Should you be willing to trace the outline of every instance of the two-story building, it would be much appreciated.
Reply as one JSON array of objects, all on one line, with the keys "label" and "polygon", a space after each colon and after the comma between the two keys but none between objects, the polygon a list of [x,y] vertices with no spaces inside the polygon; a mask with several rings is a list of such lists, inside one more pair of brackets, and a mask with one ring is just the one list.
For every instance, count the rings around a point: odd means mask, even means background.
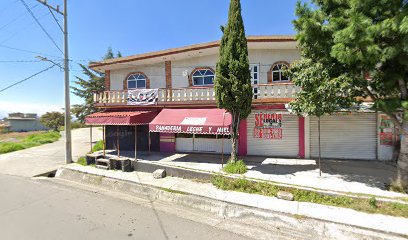
[{"label": "two-story building", "polygon": [[[105,73],[105,91],[94,94],[95,105],[102,111],[87,117],[87,124],[104,125],[107,148],[116,149],[120,146],[122,151],[141,151],[227,153],[231,151],[231,144],[229,136],[230,115],[223,110],[217,109],[213,85],[215,76],[216,63],[218,59],[220,41],[216,41],[183,47],[94,62],[89,65],[94,70]],[[241,121],[238,150],[240,155],[256,155],[274,157],[310,158],[318,156],[318,142],[317,119],[312,116],[303,117],[294,114],[286,108],[299,89],[282,72],[282,66],[289,66],[294,61],[300,58],[300,51],[293,36],[248,36],[248,43],[250,66],[253,88],[252,114],[245,120]],[[342,111],[332,115],[321,117],[321,131],[322,157],[338,159],[391,160],[396,137],[393,126],[385,115],[369,110],[358,111]]]}]

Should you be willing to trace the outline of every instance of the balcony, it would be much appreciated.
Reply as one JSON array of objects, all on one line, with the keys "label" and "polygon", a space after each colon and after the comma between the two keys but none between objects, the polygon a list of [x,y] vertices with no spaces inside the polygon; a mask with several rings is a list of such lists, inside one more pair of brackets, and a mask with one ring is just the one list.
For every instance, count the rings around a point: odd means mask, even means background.
[{"label": "balcony", "polygon": [[[183,88],[161,89],[158,90],[158,101],[157,105],[165,106],[172,105],[215,105],[215,92],[213,87],[194,87],[192,88]],[[253,90],[254,94],[253,99],[253,104],[260,103],[286,103],[290,101],[294,98],[295,94],[300,88],[291,83],[278,84],[263,84],[253,85]],[[107,91],[94,93],[94,104],[99,107],[108,106],[122,106],[127,105],[127,100],[128,94],[127,90],[120,90],[116,91]]]}]

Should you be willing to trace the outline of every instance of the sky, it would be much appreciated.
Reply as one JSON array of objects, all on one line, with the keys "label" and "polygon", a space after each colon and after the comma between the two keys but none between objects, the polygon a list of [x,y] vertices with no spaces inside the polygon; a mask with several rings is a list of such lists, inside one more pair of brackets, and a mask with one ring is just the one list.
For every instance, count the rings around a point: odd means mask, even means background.
[{"label": "sky", "polygon": [[[120,51],[123,56],[217,40],[221,38],[220,25],[227,23],[229,0],[202,0],[198,1],[186,0],[123,0],[117,1],[109,0],[68,0],[68,28],[69,36],[70,80],[72,85],[76,76],[82,76],[78,63],[87,64],[90,60],[96,61],[102,58],[109,46],[115,51]],[[0,0],[0,89],[22,80],[51,66],[49,62],[40,61],[36,56],[42,56],[62,64],[63,55],[58,48],[63,49],[63,34],[48,8],[40,4],[35,0]],[[0,119],[10,112],[31,112],[42,114],[48,111],[61,110],[64,104],[64,93],[63,89],[64,73],[59,67],[55,67],[0,93]],[[241,0],[243,18],[247,35],[275,35],[296,34],[291,23],[295,18],[294,11],[297,0]],[[47,33],[44,32],[22,3],[25,2]],[[60,5],[62,10],[63,0],[47,0],[50,5]],[[81,99],[71,94],[71,104],[83,103]],[[56,19],[62,26],[63,20],[61,15],[55,14]]]}]

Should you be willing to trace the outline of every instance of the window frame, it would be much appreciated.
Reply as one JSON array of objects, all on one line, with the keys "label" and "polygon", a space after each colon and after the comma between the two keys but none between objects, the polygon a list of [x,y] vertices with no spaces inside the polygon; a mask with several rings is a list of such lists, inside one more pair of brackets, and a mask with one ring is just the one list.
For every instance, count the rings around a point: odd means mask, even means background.
[{"label": "window frame", "polygon": [[[197,68],[192,71],[191,76],[191,83],[193,87],[201,87],[212,86],[214,85],[215,75],[215,71],[212,69],[208,67],[204,67],[202,68]],[[211,72],[213,74],[208,75],[194,76],[194,74],[200,71],[202,71],[205,70],[207,74],[207,71]],[[201,78],[203,84],[201,85],[196,85],[194,79],[196,78]],[[205,84],[205,78],[207,77],[212,77],[212,83],[210,84]],[[200,73],[201,75],[201,72]]]},{"label": "window frame", "polygon": [[[134,72],[136,73],[131,73],[127,76],[126,81],[126,86],[127,90],[138,89],[147,89],[147,83],[148,79],[146,75],[144,73],[140,72]],[[136,86],[135,88],[130,88],[129,86],[129,82],[135,82]],[[144,87],[138,87],[138,82],[142,82],[140,81],[144,81]],[[140,76],[144,77],[141,80],[139,77]],[[131,77],[134,77],[134,78],[135,79],[130,79]],[[135,78],[134,76],[138,75]]]},{"label": "window frame", "polygon": [[[286,80],[282,80],[283,75],[282,72],[282,67],[285,66],[288,68],[289,68],[289,64],[285,62],[278,62],[274,64],[273,64],[270,71],[271,77],[271,82],[274,83],[286,83],[291,81],[291,80],[288,76]],[[279,75],[279,80],[275,80],[274,77],[274,73],[278,73]],[[277,66],[278,68],[278,70],[274,70]]]}]

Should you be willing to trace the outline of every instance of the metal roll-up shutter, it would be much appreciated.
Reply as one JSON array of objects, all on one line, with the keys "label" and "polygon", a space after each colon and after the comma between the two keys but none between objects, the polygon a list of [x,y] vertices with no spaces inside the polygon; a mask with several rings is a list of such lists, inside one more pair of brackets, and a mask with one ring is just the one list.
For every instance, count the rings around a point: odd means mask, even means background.
[{"label": "metal roll-up shutter", "polygon": [[[377,137],[377,119],[375,113],[336,113],[338,114],[321,117],[321,154],[322,158],[344,159],[353,159],[372,160],[376,159]],[[318,157],[318,122],[317,117],[311,117],[310,122],[310,148],[311,156],[315,158]]]},{"label": "metal roll-up shutter", "polygon": [[255,113],[274,113],[274,111],[252,111],[247,120],[247,136],[248,140],[247,144],[248,150],[248,155],[254,155],[276,157],[298,157],[299,151],[299,125],[298,116],[289,114],[282,114],[282,139],[270,139],[256,138],[254,137],[255,119]]}]

